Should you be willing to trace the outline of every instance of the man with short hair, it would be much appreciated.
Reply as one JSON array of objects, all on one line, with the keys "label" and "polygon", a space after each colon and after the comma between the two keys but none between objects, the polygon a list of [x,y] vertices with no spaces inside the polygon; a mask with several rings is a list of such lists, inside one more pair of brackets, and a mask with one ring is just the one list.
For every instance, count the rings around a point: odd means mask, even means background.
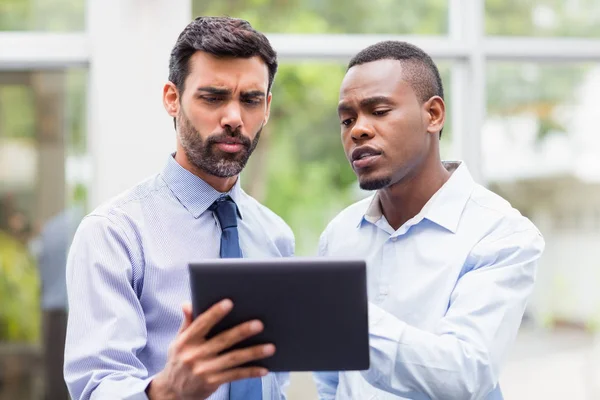
[{"label": "man with short hair", "polygon": [[168,156],[163,171],[96,209],[83,220],[73,241],[67,268],[67,284],[70,310],[65,355],[65,378],[73,399],[187,399],[236,400],[281,399],[288,380],[288,373],[269,374],[264,368],[244,366],[248,362],[271,356],[276,350],[271,343],[229,351],[232,346],[263,330],[262,321],[249,321],[207,340],[207,334],[235,305],[225,299],[193,320],[190,305],[188,262],[217,257],[288,257],[293,255],[294,239],[291,230],[279,217],[245,193],[240,186],[239,175],[258,142],[262,128],[268,122],[271,100],[271,88],[277,68],[276,54],[264,35],[254,30],[247,21],[232,18],[200,17],[190,23],[180,35],[171,53],[169,81],[164,87],[163,100],[166,111],[174,118],[177,135],[177,152]]},{"label": "man with short hair", "polygon": [[315,373],[320,399],[457,399],[502,399],[498,379],[503,361],[516,335],[533,286],[538,261],[544,247],[543,238],[534,225],[503,199],[473,181],[465,163],[440,161],[439,142],[446,115],[442,82],[437,68],[429,56],[415,45],[397,41],[384,41],[362,50],[351,61],[341,86],[338,110],[343,148],[362,189],[377,191],[374,195],[350,206],[333,219],[321,235],[320,255],[366,258],[367,262],[371,369],[364,372]]}]

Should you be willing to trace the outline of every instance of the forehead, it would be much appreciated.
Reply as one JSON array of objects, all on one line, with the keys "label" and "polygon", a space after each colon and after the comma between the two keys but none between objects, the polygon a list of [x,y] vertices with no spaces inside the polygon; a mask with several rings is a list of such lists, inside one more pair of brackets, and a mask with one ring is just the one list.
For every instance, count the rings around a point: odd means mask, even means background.
[{"label": "forehead", "polygon": [[404,71],[402,63],[397,60],[385,59],[354,66],[348,70],[342,82],[340,90],[340,101],[349,101],[353,99],[359,99],[377,96],[393,97],[414,93],[411,86],[404,78]]},{"label": "forehead", "polygon": [[189,60],[189,74],[186,80],[186,88],[192,88],[208,86],[223,87],[231,89],[248,90],[261,90],[266,92],[269,78],[267,64],[258,56],[247,58],[225,57],[217,57],[201,51],[197,51]]}]

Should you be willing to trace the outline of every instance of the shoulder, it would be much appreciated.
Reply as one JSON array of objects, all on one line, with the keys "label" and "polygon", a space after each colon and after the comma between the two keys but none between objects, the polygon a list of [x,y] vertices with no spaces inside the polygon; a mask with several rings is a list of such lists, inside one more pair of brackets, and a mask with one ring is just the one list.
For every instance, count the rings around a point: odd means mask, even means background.
[{"label": "shoulder", "polygon": [[143,219],[147,209],[155,206],[154,198],[162,194],[167,187],[159,174],[146,179],[99,205],[85,216],[78,226],[76,236],[93,237],[118,240],[131,245],[139,241],[138,226]]},{"label": "shoulder", "polygon": [[505,199],[480,185],[476,185],[469,201],[467,210],[469,223],[481,230],[481,234],[471,251],[471,256],[478,260],[476,264],[485,262],[491,264],[502,264],[502,260],[512,259],[516,260],[524,258],[537,260],[543,252],[545,247],[545,242],[541,233],[531,220],[522,214]]},{"label": "shoulder", "polygon": [[480,221],[488,225],[489,233],[501,234],[513,231],[519,231],[530,230],[539,233],[538,229],[526,216],[522,215],[520,211],[513,207],[506,199],[486,188],[478,184],[476,184],[468,203],[468,210],[472,216],[476,217]]},{"label": "shoulder", "polygon": [[99,205],[91,212],[87,216],[103,217],[112,220],[134,213],[146,204],[152,202],[153,197],[164,191],[167,187],[159,173],[146,179]]}]

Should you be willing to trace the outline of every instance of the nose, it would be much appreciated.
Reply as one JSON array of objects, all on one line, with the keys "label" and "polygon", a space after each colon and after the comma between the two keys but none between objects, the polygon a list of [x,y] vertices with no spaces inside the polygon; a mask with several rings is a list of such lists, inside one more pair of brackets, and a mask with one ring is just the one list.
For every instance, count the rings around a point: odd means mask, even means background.
[{"label": "nose", "polygon": [[223,114],[221,120],[221,125],[223,128],[228,127],[230,131],[234,131],[238,129],[243,125],[240,106],[235,102],[230,102],[223,110]]},{"label": "nose", "polygon": [[359,141],[371,139],[374,135],[373,127],[366,118],[358,117],[354,125],[351,130],[350,134],[353,141]]}]

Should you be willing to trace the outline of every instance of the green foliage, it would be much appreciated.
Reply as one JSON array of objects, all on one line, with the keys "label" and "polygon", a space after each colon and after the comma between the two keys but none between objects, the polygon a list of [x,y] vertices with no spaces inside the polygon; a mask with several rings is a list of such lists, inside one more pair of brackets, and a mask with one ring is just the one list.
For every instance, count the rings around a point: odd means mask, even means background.
[{"label": "green foliage", "polygon": [[[29,255],[27,247],[0,229],[0,341],[23,342],[34,342],[39,339],[40,323],[40,307],[38,274],[33,258]],[[36,108],[41,106],[36,103],[36,91],[40,87],[30,83],[32,75],[41,73],[31,73],[27,71],[5,72],[18,78],[13,82],[0,84],[0,137],[27,142],[34,146],[38,139],[37,124],[43,123],[36,114]],[[73,69],[57,75],[57,79],[62,79],[56,87],[58,98],[64,98],[65,122],[64,131],[67,154],[81,154],[86,152],[85,129],[85,100],[87,69]],[[13,193],[15,205],[28,214],[35,201],[33,187]],[[81,203],[85,198],[87,189],[77,185],[72,203]],[[4,205],[0,203],[0,214],[7,211],[1,209]],[[0,190],[0,195],[6,195],[5,190]]]},{"label": "green foliage", "polygon": [[398,34],[404,33],[419,34],[443,34],[447,32],[448,8],[447,0],[424,0],[420,1],[404,0],[325,0],[193,0],[193,15],[228,15],[249,20],[256,29],[265,32],[292,33],[365,33]]},{"label": "green foliage", "polygon": [[600,3],[596,0],[579,0],[575,1],[555,0],[485,0],[486,26],[486,33],[492,35],[521,36],[560,36],[583,37],[600,37]]},{"label": "green foliage", "polygon": [[85,26],[85,0],[0,0],[0,30],[11,31],[30,31],[28,30],[57,32],[64,31],[83,31]]},{"label": "green foliage", "polygon": [[40,323],[39,290],[39,281],[34,262],[28,254],[26,247],[4,232],[0,231],[0,341],[34,342],[39,339]]},{"label": "green foliage", "polygon": [[2,128],[0,135],[18,138],[32,138],[35,131],[35,123],[33,101],[32,94],[28,87],[17,85],[2,85],[0,88],[0,128]]},{"label": "green foliage", "polygon": [[351,202],[355,178],[342,150],[339,123],[335,109],[338,99],[339,86],[345,71],[344,65],[336,63],[281,64],[273,89],[273,99],[269,129],[270,138],[261,142],[259,146],[269,146],[261,153],[255,154],[248,167],[249,173],[243,177],[242,184],[246,183],[258,163],[267,163],[263,175],[253,178],[266,180],[264,198],[258,198],[288,222],[296,234],[297,254],[315,254],[318,235],[329,219],[341,208]]}]

